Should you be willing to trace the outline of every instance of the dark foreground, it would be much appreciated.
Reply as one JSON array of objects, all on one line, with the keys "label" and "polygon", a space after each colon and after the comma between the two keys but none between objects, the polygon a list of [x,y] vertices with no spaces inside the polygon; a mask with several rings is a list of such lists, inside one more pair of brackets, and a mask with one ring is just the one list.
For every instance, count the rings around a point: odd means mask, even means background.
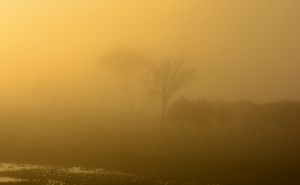
[{"label": "dark foreground", "polygon": [[[270,176],[270,174],[266,173],[264,178],[261,173],[260,175],[250,174],[246,177],[238,173],[229,177],[225,177],[211,178],[211,180],[205,179],[195,181],[179,180],[168,180],[157,177],[143,176],[130,173],[100,169],[90,169],[79,167],[70,167],[48,166],[24,164],[8,163],[0,163],[0,184],[15,185],[261,185],[265,185],[269,184],[278,185],[300,184],[297,178],[280,178],[281,177],[288,177],[288,174],[278,174],[278,176]],[[206,174],[198,174],[202,176],[210,177]],[[215,182],[217,178],[219,182]],[[227,181],[231,178],[231,182]]]},{"label": "dark foreground", "polygon": [[148,185],[156,185],[167,184],[167,182],[164,182],[152,177],[144,177],[133,174],[114,171],[110,171],[102,169],[86,169],[78,167],[66,168],[54,166],[45,166],[24,164],[20,164],[2,163],[0,166],[0,184],[23,185],[97,185]]}]

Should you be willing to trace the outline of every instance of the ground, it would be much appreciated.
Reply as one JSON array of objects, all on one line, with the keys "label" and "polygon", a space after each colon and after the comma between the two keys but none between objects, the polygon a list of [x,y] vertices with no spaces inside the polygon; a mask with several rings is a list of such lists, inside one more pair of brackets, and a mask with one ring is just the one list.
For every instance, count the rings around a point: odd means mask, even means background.
[{"label": "ground", "polygon": [[55,166],[50,166],[34,165],[26,164],[4,163],[0,163],[0,184],[33,185],[97,185],[150,185],[154,185],[169,184],[166,182],[164,182],[153,177],[144,177],[129,173],[125,173],[116,171],[112,171],[101,169],[87,169],[79,167],[70,167],[70,168]]}]

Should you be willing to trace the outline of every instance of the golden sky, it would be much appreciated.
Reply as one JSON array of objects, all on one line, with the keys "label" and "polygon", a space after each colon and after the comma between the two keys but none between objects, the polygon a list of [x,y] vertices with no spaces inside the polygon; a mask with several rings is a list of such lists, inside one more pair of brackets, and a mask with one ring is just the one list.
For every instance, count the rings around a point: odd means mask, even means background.
[{"label": "golden sky", "polygon": [[[189,63],[198,68],[198,80],[185,93],[190,96],[214,99],[219,98],[232,100],[245,99],[252,99],[258,101],[270,101],[284,99],[300,99],[300,86],[298,80],[300,76],[300,35],[300,14],[299,9],[300,5],[299,0],[151,0],[7,0],[1,0],[0,5],[0,98],[9,102],[22,102],[27,103],[32,100],[37,92],[45,92],[62,96],[77,93],[81,96],[95,97],[100,96],[107,97],[113,92],[118,93],[108,75],[98,69],[97,58],[107,51],[120,46],[124,46],[138,50],[152,58],[157,59],[169,56],[184,56]],[[108,86],[113,88],[108,91]]]}]

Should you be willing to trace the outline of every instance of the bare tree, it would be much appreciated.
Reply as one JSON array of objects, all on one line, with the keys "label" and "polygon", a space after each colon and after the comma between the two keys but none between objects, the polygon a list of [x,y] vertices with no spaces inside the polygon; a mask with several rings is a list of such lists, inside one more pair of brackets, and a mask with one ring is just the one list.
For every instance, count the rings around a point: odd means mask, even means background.
[{"label": "bare tree", "polygon": [[195,75],[195,70],[185,68],[183,60],[179,60],[171,58],[159,64],[152,64],[152,65],[148,73],[144,79],[144,83],[147,91],[154,97],[158,97],[161,103],[161,116],[162,128],[165,121],[166,112],[168,108],[169,103],[174,94],[183,88],[191,82]]},{"label": "bare tree", "polygon": [[117,48],[110,51],[106,53],[100,58],[99,62],[103,65],[115,72],[119,77],[126,93],[130,107],[131,107],[132,110],[134,106],[133,100],[130,89],[130,79],[132,75],[136,73],[145,65],[147,61],[145,57],[140,53],[137,51],[128,48],[120,47],[122,48]]}]

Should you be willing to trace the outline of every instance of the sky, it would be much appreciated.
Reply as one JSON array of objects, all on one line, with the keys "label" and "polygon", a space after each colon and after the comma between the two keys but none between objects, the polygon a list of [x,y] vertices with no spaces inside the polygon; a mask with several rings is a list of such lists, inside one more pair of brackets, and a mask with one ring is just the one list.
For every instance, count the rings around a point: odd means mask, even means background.
[{"label": "sky", "polygon": [[197,80],[187,89],[178,94],[194,98],[221,99],[233,101],[244,99],[249,99],[260,102],[288,99],[299,100],[300,96],[299,74],[300,68],[300,14],[299,10],[300,4],[298,0],[154,0],[28,0],[1,0],[0,5],[0,100],[8,105],[27,106],[34,101],[43,102],[50,98],[54,98],[68,102],[79,101],[83,104],[95,104],[106,100],[117,101],[125,97],[121,94],[118,79],[110,72],[101,68],[97,63],[97,59],[108,51],[118,47],[126,47],[137,50],[153,60],[158,61],[168,57],[183,57],[189,66],[198,69]]}]

